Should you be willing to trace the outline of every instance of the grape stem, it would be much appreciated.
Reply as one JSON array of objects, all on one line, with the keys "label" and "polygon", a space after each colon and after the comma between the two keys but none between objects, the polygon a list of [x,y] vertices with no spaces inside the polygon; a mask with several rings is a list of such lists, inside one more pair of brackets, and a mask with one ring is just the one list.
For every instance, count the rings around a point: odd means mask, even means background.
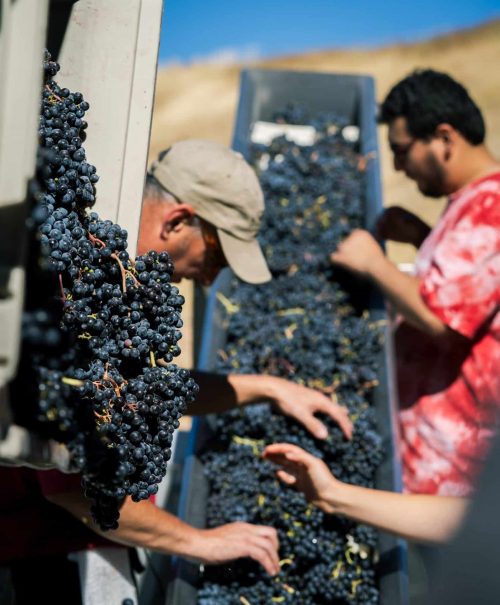
[{"label": "grape stem", "polygon": [[112,254],[111,257],[112,258],[117,261],[118,264],[121,272],[122,278],[122,289],[124,293],[127,291],[126,280],[127,275],[124,267],[120,260],[116,254]]},{"label": "grape stem", "polygon": [[295,374],[296,370],[294,366],[287,360],[284,358],[280,357],[278,358],[273,358],[269,363],[269,368],[273,374],[276,372],[280,365],[290,374]]},{"label": "grape stem", "polygon": [[332,571],[331,577],[334,579],[337,579],[341,572],[344,566],[341,560],[338,560],[335,567]]},{"label": "grape stem", "polygon": [[222,361],[227,362],[228,360],[228,356],[226,352],[222,349],[221,349],[217,352],[218,354],[222,360]]},{"label": "grape stem", "polygon": [[64,100],[56,94],[50,87],[47,83],[45,86],[45,87],[54,97],[56,99],[61,102]]},{"label": "grape stem", "polygon": [[89,232],[88,233],[88,237],[91,242],[93,245],[98,244],[100,245],[101,249],[105,247],[106,247],[106,245],[103,241],[98,238],[94,236]]},{"label": "grape stem", "polygon": [[[134,281],[136,286],[140,286],[140,283],[130,271],[126,270],[118,256],[115,251],[110,257],[118,263],[122,277],[122,289],[124,293],[127,292],[126,280],[128,276]],[[88,237],[92,244],[94,245],[98,244],[102,250],[106,246],[105,242],[96,237],[89,232],[88,233]]]},{"label": "grape stem", "polygon": [[84,382],[80,380],[73,378],[65,376],[61,377],[61,382],[68,385],[76,387],[80,387],[84,385]]},{"label": "grape stem", "polygon": [[61,299],[64,303],[67,300],[66,297],[64,290],[63,284],[63,280],[62,275],[63,274],[59,273],[59,283],[61,291]]},{"label": "grape stem", "polygon": [[105,413],[104,414],[100,414],[96,411],[94,411],[94,415],[98,418],[99,422],[102,422],[107,423],[111,422],[111,415],[109,411],[105,411]]},{"label": "grape stem", "polygon": [[124,293],[127,291],[126,278],[129,277],[133,280],[136,286],[140,286],[140,282],[138,281],[132,273],[124,268],[123,264],[116,253],[113,253],[111,256],[119,265],[122,276],[122,288]]},{"label": "grape stem", "polygon": [[358,585],[362,583],[362,580],[360,579],[356,579],[358,580],[353,580],[351,583],[351,596],[354,597],[356,593],[357,587]]}]

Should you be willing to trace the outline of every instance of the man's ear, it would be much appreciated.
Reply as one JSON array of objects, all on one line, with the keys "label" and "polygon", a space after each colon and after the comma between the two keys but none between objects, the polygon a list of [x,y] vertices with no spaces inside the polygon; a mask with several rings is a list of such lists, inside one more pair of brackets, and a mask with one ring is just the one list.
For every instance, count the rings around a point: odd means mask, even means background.
[{"label": "man's ear", "polygon": [[174,205],[168,206],[164,211],[162,215],[162,223],[161,238],[164,240],[168,240],[169,234],[181,231],[192,219],[196,215],[193,207],[188,204],[180,203]]},{"label": "man's ear", "polygon": [[452,152],[457,143],[458,135],[457,131],[454,127],[447,123],[437,125],[435,132],[435,137],[443,143],[444,147],[444,158],[446,161],[449,160]]}]

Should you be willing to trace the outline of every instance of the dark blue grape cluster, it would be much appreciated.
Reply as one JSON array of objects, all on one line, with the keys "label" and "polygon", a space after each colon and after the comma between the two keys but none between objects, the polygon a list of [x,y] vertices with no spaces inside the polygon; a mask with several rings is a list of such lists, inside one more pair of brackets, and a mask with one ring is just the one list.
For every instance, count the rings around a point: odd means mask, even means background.
[{"label": "dark blue grape cluster", "polygon": [[23,349],[19,375],[13,386],[17,420],[43,436],[67,444],[74,467],[81,473],[84,491],[92,503],[92,515],[104,530],[117,527],[120,505],[127,494],[137,501],[151,497],[165,474],[173,433],[186,406],[196,396],[197,386],[187,371],[171,363],[180,352],[182,295],[171,283],[173,265],[167,253],[150,252],[133,260],[127,252],[127,231],[89,211],[95,200],[96,169],[87,162],[84,146],[86,124],[84,117],[89,106],[80,93],[61,88],[53,79],[59,68],[46,53],[44,65],[45,75],[39,130],[38,176],[31,185],[33,204],[30,220],[32,239],[28,267],[26,308],[23,323]]},{"label": "dark blue grape cluster", "polygon": [[[254,562],[245,560],[229,567],[206,568],[198,597],[198,605],[267,605],[273,603],[309,605],[378,603],[379,597],[375,567],[378,539],[376,530],[327,514],[308,504],[303,495],[283,485],[276,479],[274,466],[260,457],[265,445],[281,441],[296,444],[324,460],[339,480],[374,488],[376,471],[385,453],[370,396],[376,384],[383,336],[378,322],[372,322],[366,309],[366,292],[360,292],[328,263],[328,252],[363,219],[363,177],[355,147],[341,138],[344,122],[329,116],[319,116],[314,123],[319,137],[312,147],[299,147],[283,138],[275,139],[269,147],[254,148],[254,158],[266,196],[266,208],[260,240],[275,279],[257,288],[234,280],[227,294],[218,296],[227,313],[227,340],[217,365],[221,372],[260,373],[280,376],[321,390],[348,408],[354,427],[353,439],[348,441],[331,419],[322,418],[330,433],[326,441],[317,440],[294,420],[276,413],[265,403],[221,415],[213,420],[214,439],[201,455],[210,488],[207,510],[207,524],[213,527],[237,520],[276,527],[280,543],[281,573],[272,579]],[[290,122],[305,119],[303,109],[292,107],[278,115],[279,120]],[[262,158],[268,154],[267,168],[262,169]]]},{"label": "dark blue grape cluster", "polygon": [[[291,266],[300,264],[304,270],[321,271],[329,269],[328,253],[336,243],[345,237],[352,229],[363,226],[363,179],[359,179],[360,169],[363,164],[355,143],[346,142],[342,135],[342,129],[346,124],[346,120],[330,114],[323,114],[312,120],[297,122],[304,112],[303,108],[292,104],[283,112],[277,114],[277,120],[289,123],[309,123],[315,127],[318,138],[313,146],[300,146],[284,137],[277,137],[269,146],[253,145],[252,152],[266,201],[273,200],[273,210],[265,212],[260,232],[267,261],[273,274],[287,272]],[[332,207],[336,208],[334,216],[331,212]]]}]

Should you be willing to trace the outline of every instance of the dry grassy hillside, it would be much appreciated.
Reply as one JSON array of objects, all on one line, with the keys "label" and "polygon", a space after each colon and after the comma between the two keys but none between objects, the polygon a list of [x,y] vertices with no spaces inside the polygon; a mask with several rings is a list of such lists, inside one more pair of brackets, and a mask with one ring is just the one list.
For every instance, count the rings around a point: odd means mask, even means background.
[{"label": "dry grassy hillside", "polygon": [[[500,156],[500,19],[476,28],[413,44],[390,46],[372,50],[324,51],[257,62],[252,65],[262,67],[374,75],[379,99],[383,97],[393,83],[416,67],[431,67],[448,72],[467,86],[483,110],[486,118],[489,133],[488,140],[492,149]],[[151,159],[160,150],[176,140],[191,137],[204,137],[226,143],[230,143],[238,94],[240,66],[196,65],[161,68],[158,75],[151,144]],[[404,176],[393,171],[381,131],[382,169],[386,204],[399,203],[414,207],[417,203],[423,214],[430,219],[435,219],[439,211],[434,202],[421,199],[414,187]]]},{"label": "dry grassy hillside", "polygon": [[[500,19],[482,26],[412,44],[402,44],[369,50],[351,50],[347,51],[329,50],[256,62],[250,66],[279,69],[290,69],[372,75],[376,81],[378,99],[382,99],[393,83],[417,67],[430,67],[447,72],[465,85],[483,110],[487,123],[489,146],[500,158]],[[242,65],[232,66],[195,64],[187,66],[176,66],[160,69],[158,76],[151,143],[151,160],[161,150],[173,142],[184,138],[199,137],[230,143],[239,89],[239,73]],[[442,204],[433,200],[427,200],[418,194],[414,185],[402,175],[394,173],[385,140],[385,132],[381,131],[382,173],[385,205],[400,204],[414,210],[430,222],[434,222],[441,211]],[[389,253],[394,260],[409,261],[413,258],[413,250],[403,245],[390,247]]]}]

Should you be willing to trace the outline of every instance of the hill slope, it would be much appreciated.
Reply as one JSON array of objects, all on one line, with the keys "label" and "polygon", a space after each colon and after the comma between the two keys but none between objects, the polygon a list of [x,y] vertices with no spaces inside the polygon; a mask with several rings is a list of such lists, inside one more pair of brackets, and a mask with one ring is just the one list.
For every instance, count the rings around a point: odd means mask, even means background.
[{"label": "hill slope", "polygon": [[[323,51],[258,62],[251,66],[261,67],[361,74],[369,74],[375,77],[379,101],[395,82],[417,67],[430,67],[447,72],[465,85],[483,110],[489,134],[488,143],[496,155],[500,156],[500,19],[479,27],[413,44],[402,44],[371,50]],[[160,150],[183,138],[203,137],[230,144],[239,90],[239,73],[242,66],[199,65],[177,66],[159,69],[151,139],[150,160],[154,159]],[[415,211],[432,224],[442,210],[443,203],[423,198],[414,185],[402,175],[394,172],[385,139],[385,131],[381,128],[380,135],[384,197],[386,205],[397,203]],[[183,313],[185,323],[181,363],[189,368],[192,364],[192,327],[193,299],[191,283],[183,282],[182,290],[187,300]],[[395,244],[389,247],[389,254],[394,261],[407,262],[412,260],[415,251],[409,246]]]},{"label": "hill slope", "polygon": [[[360,74],[369,74],[375,77],[379,101],[396,81],[417,67],[430,67],[447,72],[465,85],[483,110],[487,122],[489,146],[500,157],[500,19],[478,27],[416,43],[396,45],[368,50],[364,49],[347,51],[327,50],[256,62],[251,66],[262,67]],[[188,66],[173,66],[161,69],[158,74],[150,154],[151,160],[162,149],[179,139],[197,137],[209,138],[226,144],[230,143],[239,89],[239,73],[242,66],[195,64]],[[442,205],[419,195],[414,185],[402,175],[394,173],[385,140],[385,132],[381,128],[380,137],[385,204],[400,204],[417,210],[426,219],[433,222],[441,210]],[[398,260],[409,260],[413,253],[398,245]]]}]

